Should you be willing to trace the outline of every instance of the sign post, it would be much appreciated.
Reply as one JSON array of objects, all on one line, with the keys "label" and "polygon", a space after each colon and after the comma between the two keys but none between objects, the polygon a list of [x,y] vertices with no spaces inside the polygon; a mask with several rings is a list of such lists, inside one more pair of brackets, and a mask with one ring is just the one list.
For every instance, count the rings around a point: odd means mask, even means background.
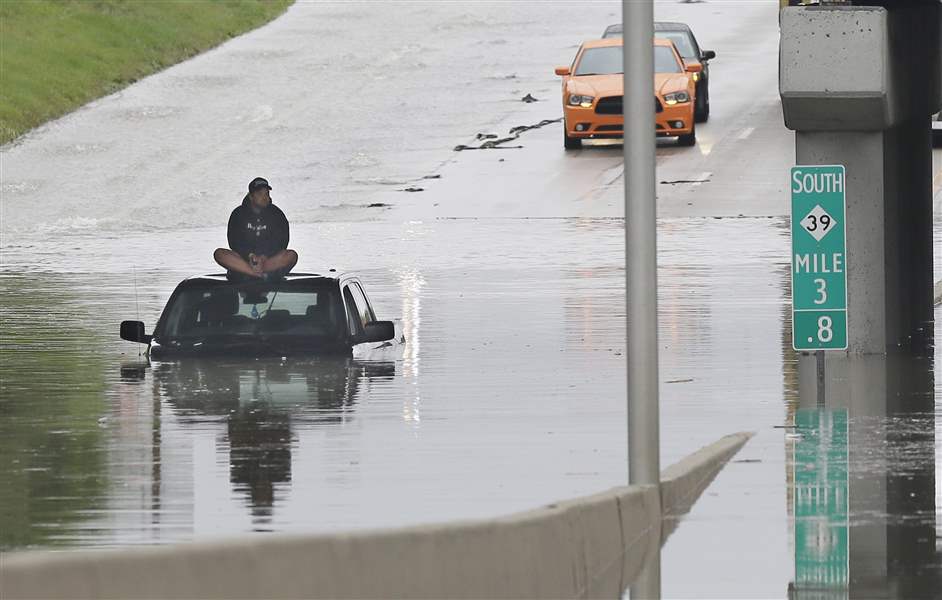
[{"label": "sign post", "polygon": [[845,168],[841,165],[829,166],[796,166],[791,169],[792,308],[793,346],[796,351],[846,350],[848,345],[847,316],[847,275],[845,193]]}]

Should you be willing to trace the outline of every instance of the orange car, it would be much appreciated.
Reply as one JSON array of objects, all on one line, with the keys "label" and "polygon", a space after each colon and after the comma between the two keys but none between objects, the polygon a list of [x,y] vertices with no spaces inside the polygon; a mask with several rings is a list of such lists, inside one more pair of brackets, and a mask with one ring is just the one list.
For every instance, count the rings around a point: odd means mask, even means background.
[{"label": "orange car", "polygon": [[[571,67],[556,67],[555,74],[563,76],[562,89],[564,112],[564,145],[566,149],[580,148],[584,138],[623,138],[623,116],[622,112],[623,80],[622,39],[610,38],[585,42],[579,49]],[[685,65],[671,40],[654,39],[655,76],[654,81],[656,135],[661,136],[677,136],[680,146],[693,146],[696,141],[694,112],[696,83],[693,75],[703,68],[698,62]]]}]

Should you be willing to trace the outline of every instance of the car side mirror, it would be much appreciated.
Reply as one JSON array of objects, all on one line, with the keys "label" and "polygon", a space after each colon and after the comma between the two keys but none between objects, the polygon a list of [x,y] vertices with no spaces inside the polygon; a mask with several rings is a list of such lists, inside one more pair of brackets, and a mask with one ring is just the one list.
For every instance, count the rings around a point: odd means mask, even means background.
[{"label": "car side mirror", "polygon": [[365,325],[363,334],[359,338],[358,342],[362,343],[367,342],[381,342],[393,339],[395,336],[395,324],[391,321],[374,321]]},{"label": "car side mirror", "polygon": [[685,63],[685,71],[691,73],[698,73],[702,72],[703,68],[702,64],[698,63]]},{"label": "car side mirror", "polygon": [[120,328],[120,335],[121,339],[128,341],[147,344],[151,342],[152,336],[145,334],[144,323],[140,321],[122,321]]},{"label": "car side mirror", "polygon": [[701,52],[701,59],[704,60],[709,60],[713,59],[717,56],[716,55],[715,51],[709,50]]},{"label": "car side mirror", "polygon": [[556,67],[555,70],[555,74],[559,76],[565,76],[570,75],[570,68],[567,66],[562,66],[560,67]]}]

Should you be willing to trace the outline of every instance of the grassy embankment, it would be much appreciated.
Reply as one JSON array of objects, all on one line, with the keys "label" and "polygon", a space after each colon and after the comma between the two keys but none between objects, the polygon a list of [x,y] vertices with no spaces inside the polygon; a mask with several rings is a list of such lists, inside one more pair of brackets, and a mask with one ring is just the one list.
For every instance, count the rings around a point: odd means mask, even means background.
[{"label": "grassy embankment", "polygon": [[8,142],[36,126],[67,113],[92,100],[114,92],[146,76],[208,49],[230,38],[257,27],[281,14],[292,0],[3,0],[0,4],[0,144]]}]

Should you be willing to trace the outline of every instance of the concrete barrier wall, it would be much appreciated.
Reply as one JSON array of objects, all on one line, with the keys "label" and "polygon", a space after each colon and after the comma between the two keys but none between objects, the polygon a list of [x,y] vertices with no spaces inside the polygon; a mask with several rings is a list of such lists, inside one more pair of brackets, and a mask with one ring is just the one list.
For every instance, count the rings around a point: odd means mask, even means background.
[{"label": "concrete barrier wall", "polygon": [[703,492],[725,465],[754,434],[748,433],[737,433],[722,438],[713,444],[692,454],[664,470],[661,475],[661,491],[663,518],[662,543],[666,540]]},{"label": "concrete barrier wall", "polygon": [[626,487],[501,518],[352,534],[254,537],[220,543],[198,543],[117,551],[7,553],[0,557],[0,596],[5,600],[15,598],[271,598],[298,597],[369,598],[619,597],[659,546],[661,535],[662,496],[666,513],[675,514],[691,504],[728,459],[746,442],[748,434],[726,437],[666,470],[661,492],[654,486]]}]

